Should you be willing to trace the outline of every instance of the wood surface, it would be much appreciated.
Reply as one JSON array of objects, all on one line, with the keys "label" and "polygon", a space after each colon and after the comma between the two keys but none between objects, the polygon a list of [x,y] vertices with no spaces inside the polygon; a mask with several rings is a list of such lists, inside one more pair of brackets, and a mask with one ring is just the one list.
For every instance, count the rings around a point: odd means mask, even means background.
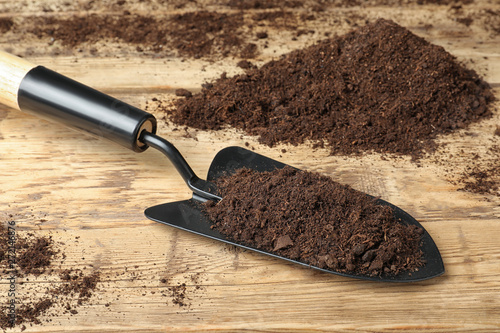
[{"label": "wood surface", "polygon": [[[375,154],[357,157],[329,156],[327,149],[312,149],[310,145],[269,147],[261,146],[257,140],[231,129],[219,132],[176,129],[174,125],[159,120],[159,133],[173,142],[200,176],[205,176],[212,159],[225,146],[249,144],[257,152],[300,168],[319,172],[397,205],[419,220],[433,238],[442,254],[446,270],[443,276],[423,282],[406,284],[367,282],[321,273],[226,245],[149,221],[143,216],[143,210],[151,205],[190,198],[190,192],[172,166],[161,154],[152,150],[137,154],[109,142],[93,138],[0,105],[0,212],[2,220],[15,219],[18,228],[52,236],[67,256],[59,268],[100,269],[102,281],[89,304],[80,307],[75,315],[53,313],[43,317],[40,325],[27,325],[26,332],[239,332],[463,332],[500,332],[500,196],[474,194],[461,191],[449,181],[467,166],[472,152],[478,152],[487,160],[489,146],[500,143],[500,138],[493,135],[496,125],[500,125],[500,113],[495,109],[493,118],[473,125],[468,129],[439,139],[447,146],[418,164],[404,158],[384,159]],[[113,45],[102,45],[103,53],[54,53],[54,47],[43,41],[7,34],[1,38],[0,48],[23,56],[31,62],[43,65],[157,115],[153,98],[173,100],[176,87],[198,92],[202,83],[215,78],[225,71],[230,75],[240,71],[232,58],[214,62],[178,58],[158,59],[120,51],[112,56]],[[428,40],[443,47],[485,78],[500,99],[500,37],[478,25],[464,26],[454,20],[451,6],[410,5],[397,7],[331,8],[321,15],[362,14],[369,18],[382,17],[393,19]],[[0,0],[0,16],[61,15],[76,11],[78,2],[65,6],[60,0],[20,2],[16,0]],[[294,40],[274,38],[258,60],[262,63],[289,51],[313,43],[310,36]],[[168,287],[186,282],[189,306],[180,307],[163,295]],[[18,289],[19,296],[42,291],[48,277],[28,277]],[[500,10],[499,2],[477,0],[463,9],[478,12],[485,9]],[[7,282],[0,278],[0,303],[7,300]],[[327,20],[314,23],[319,34],[330,29]],[[347,26],[333,32],[347,32]]]}]

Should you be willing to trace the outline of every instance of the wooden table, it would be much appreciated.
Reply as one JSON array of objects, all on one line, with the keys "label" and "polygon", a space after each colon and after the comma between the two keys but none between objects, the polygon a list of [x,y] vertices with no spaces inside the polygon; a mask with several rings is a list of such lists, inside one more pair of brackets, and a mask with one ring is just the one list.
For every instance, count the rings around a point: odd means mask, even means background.
[{"label": "wooden table", "polygon": [[[160,121],[159,133],[176,145],[199,175],[204,176],[215,153],[229,145],[243,145],[247,142],[258,152],[306,170],[318,171],[399,206],[419,220],[432,236],[440,249],[446,268],[445,275],[428,281],[408,284],[367,282],[320,273],[225,245],[151,222],[144,217],[143,210],[151,205],[190,198],[190,192],[169,162],[153,149],[139,155],[115,145],[0,106],[0,212],[2,220],[15,219],[18,228],[52,236],[67,257],[56,269],[77,268],[102,271],[102,280],[90,302],[78,309],[78,314],[42,316],[42,325],[27,326],[26,331],[122,332],[249,331],[267,332],[296,331],[374,332],[401,331],[455,332],[460,331],[491,332],[500,330],[500,196],[487,196],[462,192],[448,180],[468,165],[470,152],[476,151],[486,156],[487,148],[500,140],[492,134],[500,121],[500,112],[496,110],[493,118],[473,125],[468,129],[440,139],[448,145],[436,155],[425,159],[418,165],[404,158],[383,160],[377,154],[358,157],[329,156],[327,150],[313,149],[309,145],[269,148],[258,144],[257,140],[231,129],[215,132],[174,130],[174,125]],[[196,92],[204,81],[216,78],[225,70],[230,75],[241,71],[235,65],[239,59],[226,59],[214,62],[173,57],[159,59],[120,52],[112,56],[113,45],[102,46],[103,53],[54,52],[54,46],[44,41],[10,33],[0,37],[0,49],[6,49],[135,105],[161,117],[151,99],[172,100],[175,88],[186,88]],[[487,9],[500,10],[498,1],[476,0],[474,4],[459,7],[423,5],[329,9],[321,16],[358,14],[370,19],[377,17],[391,18],[432,42],[442,46],[484,77],[500,96],[500,35],[494,35],[479,24],[464,25],[456,22],[453,12],[459,10],[477,13]],[[78,11],[78,2],[67,5],[61,0],[23,2],[1,0],[0,16],[63,15]],[[263,63],[291,50],[310,44],[313,40],[306,36],[295,41],[270,39],[268,48],[257,61]],[[50,277],[28,278],[18,289],[19,295],[39,292]],[[168,287],[186,283],[187,306],[176,305],[166,293]],[[317,20],[317,36],[329,29],[328,20]],[[0,302],[7,301],[7,285],[3,278],[0,282]],[[146,1],[137,9],[146,12],[151,3]],[[346,26],[333,32],[342,33],[348,30]],[[445,163],[450,152],[457,156]]]}]

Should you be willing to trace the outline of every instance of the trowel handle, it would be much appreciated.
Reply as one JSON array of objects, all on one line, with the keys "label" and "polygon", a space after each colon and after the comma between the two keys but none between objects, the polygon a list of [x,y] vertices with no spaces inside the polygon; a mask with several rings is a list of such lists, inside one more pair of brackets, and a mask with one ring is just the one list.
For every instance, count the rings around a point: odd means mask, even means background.
[{"label": "trowel handle", "polygon": [[0,51],[0,103],[22,111],[33,113],[41,117],[56,121],[99,137],[104,137],[136,152],[144,151],[148,146],[140,140],[140,135],[144,130],[154,134],[156,130],[156,120],[153,115],[125,103],[41,66],[37,66],[19,57]]}]

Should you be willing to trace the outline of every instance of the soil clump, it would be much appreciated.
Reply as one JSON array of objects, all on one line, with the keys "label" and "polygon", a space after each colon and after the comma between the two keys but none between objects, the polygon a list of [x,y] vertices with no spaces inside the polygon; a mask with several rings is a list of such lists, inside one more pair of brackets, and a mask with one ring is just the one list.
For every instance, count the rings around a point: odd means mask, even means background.
[{"label": "soil clump", "polygon": [[[6,224],[4,220],[0,224],[0,271],[11,279],[11,286],[8,294],[14,298],[9,299],[9,304],[0,304],[0,329],[18,327],[22,330],[26,329],[26,325],[37,325],[49,319],[43,317],[66,314],[74,315],[78,313],[77,308],[87,303],[97,288],[97,284],[100,280],[100,274],[97,270],[87,275],[80,269],[61,270],[56,266],[56,262],[63,264],[65,257],[51,236],[41,236],[33,232],[16,229],[14,220],[10,220]],[[21,292],[26,281],[32,281],[36,282],[37,278],[49,279],[48,283],[44,283],[37,287],[30,286],[30,290],[35,294],[30,294],[25,291]],[[15,301],[14,316],[9,316],[9,306],[11,301]]]}]

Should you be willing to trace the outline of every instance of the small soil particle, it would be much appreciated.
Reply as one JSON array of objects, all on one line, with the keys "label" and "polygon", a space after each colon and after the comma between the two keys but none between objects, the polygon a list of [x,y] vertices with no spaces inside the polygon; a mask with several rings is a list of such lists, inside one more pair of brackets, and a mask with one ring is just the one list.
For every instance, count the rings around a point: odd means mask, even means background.
[{"label": "small soil particle", "polygon": [[237,63],[237,67],[239,67],[243,69],[249,69],[255,67],[250,61],[244,60],[242,60]]},{"label": "small soil particle", "polygon": [[10,18],[0,18],[0,33],[5,33],[11,30],[11,29],[14,25],[14,23],[12,19]]},{"label": "small soil particle", "polygon": [[34,235],[29,239],[23,239],[18,242],[17,265],[24,274],[41,275],[50,264],[57,252],[53,247],[53,241],[51,237],[35,237]]},{"label": "small soil particle", "polygon": [[[137,52],[152,53],[158,56],[165,56],[172,50],[176,50],[179,56],[191,58],[212,58],[243,55],[247,58],[252,58],[257,55],[258,49],[255,44],[245,41],[247,36],[243,29],[246,25],[242,12],[230,14],[205,11],[198,11],[159,17],[134,14],[121,15],[101,14],[93,14],[82,16],[74,15],[70,17],[41,17],[29,18],[33,23],[26,30],[38,38],[48,40],[52,43],[56,42],[67,48],[73,48],[85,44],[92,45],[98,42],[122,42],[130,45],[134,45]],[[0,23],[0,30],[9,25]]]}]

